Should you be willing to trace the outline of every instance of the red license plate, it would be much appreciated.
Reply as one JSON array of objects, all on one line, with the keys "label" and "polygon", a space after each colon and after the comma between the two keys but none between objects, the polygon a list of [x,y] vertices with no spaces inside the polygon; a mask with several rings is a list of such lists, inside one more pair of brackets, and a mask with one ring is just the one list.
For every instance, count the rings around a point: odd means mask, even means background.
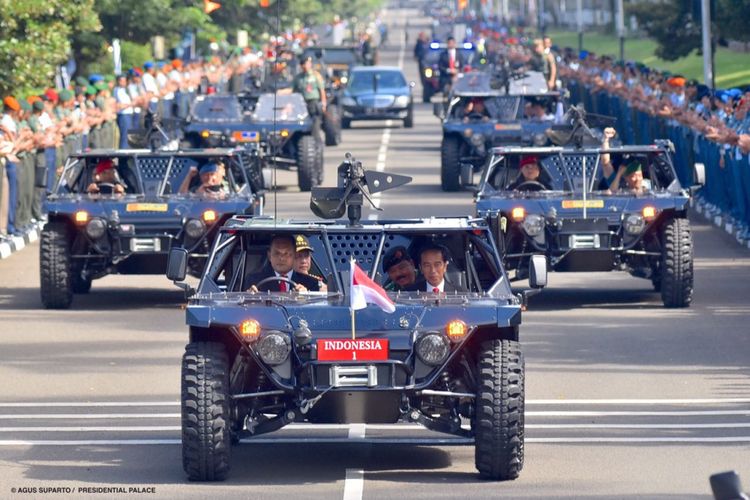
[{"label": "red license plate", "polygon": [[374,361],[387,360],[389,353],[389,343],[387,339],[322,339],[317,341],[317,353],[319,361]]}]

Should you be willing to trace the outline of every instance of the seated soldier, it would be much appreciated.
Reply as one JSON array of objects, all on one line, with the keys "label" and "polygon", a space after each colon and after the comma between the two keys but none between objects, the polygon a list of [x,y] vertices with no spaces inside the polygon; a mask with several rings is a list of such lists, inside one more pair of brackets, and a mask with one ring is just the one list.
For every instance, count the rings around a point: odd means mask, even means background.
[{"label": "seated soldier", "polygon": [[87,193],[92,194],[115,194],[120,195],[125,193],[126,186],[119,176],[112,159],[103,159],[98,162],[94,170],[93,181],[87,188]]},{"label": "seated soldier", "polygon": [[487,121],[489,118],[489,113],[486,108],[484,99],[479,97],[474,97],[466,103],[463,112],[463,121],[466,122],[478,120]]},{"label": "seated soldier", "polygon": [[388,279],[384,286],[387,291],[404,291],[415,284],[417,277],[417,272],[413,261],[405,247],[401,246],[390,248],[384,255],[382,264],[384,272],[388,273]]},{"label": "seated soldier", "polygon": [[[267,253],[269,264],[259,271],[248,276],[246,282],[251,284],[248,291],[253,292],[265,291],[280,292],[318,290],[320,282],[311,276],[299,273],[294,270],[294,263],[296,251],[295,238],[291,235],[278,235],[272,239]],[[264,283],[257,285],[267,279]]]},{"label": "seated soldier", "polygon": [[526,103],[524,109],[524,113],[526,118],[531,120],[540,121],[546,121],[553,120],[554,116],[547,113],[544,104],[542,100],[530,98]]},{"label": "seated soldier", "polygon": [[450,257],[448,249],[441,245],[432,243],[423,247],[420,252],[419,265],[420,270],[423,277],[417,280],[415,284],[408,288],[411,291],[419,291],[431,293],[452,293],[467,292],[467,290],[459,284],[452,283],[445,278],[445,274],[448,268]]},{"label": "seated soldier", "polygon": [[507,189],[512,190],[516,190],[524,184],[527,183],[537,183],[543,187],[545,191],[551,189],[548,183],[541,178],[541,168],[539,163],[539,159],[535,156],[523,156],[520,161],[520,175],[509,185]]},{"label": "seated soldier", "polygon": [[648,179],[644,179],[643,172],[643,162],[642,158],[632,157],[619,166],[617,173],[609,189],[610,192],[620,189],[621,179],[625,180],[627,189],[636,194],[641,194],[651,189],[651,184]]},{"label": "seated soldier", "polygon": [[295,235],[295,241],[296,249],[293,268],[296,273],[314,278],[317,282],[318,286],[317,288],[310,288],[310,291],[328,291],[327,286],[322,277],[312,274],[310,271],[312,267],[312,252],[314,251],[310,245],[309,240],[303,235]]},{"label": "seated soldier", "polygon": [[[179,189],[179,194],[185,194],[189,192],[205,197],[218,199],[226,196],[228,190],[224,183],[224,169],[222,165],[214,162],[208,162],[199,169],[195,166],[191,166],[188,174],[183,181]],[[200,175],[200,184],[191,191],[190,186],[193,179],[196,175]]]}]

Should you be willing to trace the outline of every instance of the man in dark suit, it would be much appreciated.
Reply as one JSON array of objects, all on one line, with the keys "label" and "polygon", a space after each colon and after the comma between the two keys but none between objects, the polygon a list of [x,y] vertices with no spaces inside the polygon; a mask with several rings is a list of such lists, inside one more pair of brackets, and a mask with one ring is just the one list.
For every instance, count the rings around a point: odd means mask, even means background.
[{"label": "man in dark suit", "polygon": [[441,89],[446,90],[446,86],[450,87],[460,71],[461,73],[464,62],[461,54],[456,47],[456,40],[452,37],[448,37],[446,45],[446,50],[442,52],[439,58],[438,64],[440,72],[440,85]]},{"label": "man in dark suit", "polygon": [[[319,290],[320,281],[308,275],[297,273],[293,269],[296,250],[294,237],[290,235],[278,235],[273,238],[269,247],[268,254],[269,265],[258,272],[248,276],[246,283],[250,283],[249,292],[265,291],[278,292],[288,292],[293,290],[298,292],[315,291]],[[269,277],[281,277],[289,279],[297,285],[293,285],[286,281],[278,280],[270,280],[258,287],[256,284]]]},{"label": "man in dark suit", "polygon": [[445,274],[447,270],[450,257],[448,249],[442,245],[434,244],[429,244],[422,248],[420,253],[419,266],[422,276],[409,290],[438,294],[443,293],[456,293],[467,292],[468,290],[459,284],[452,283],[445,278]]}]

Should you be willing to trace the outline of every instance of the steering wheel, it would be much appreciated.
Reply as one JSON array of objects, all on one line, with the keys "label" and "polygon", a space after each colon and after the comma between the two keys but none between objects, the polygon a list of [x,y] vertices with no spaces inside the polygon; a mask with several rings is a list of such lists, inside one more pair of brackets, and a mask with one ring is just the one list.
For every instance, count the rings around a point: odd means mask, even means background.
[{"label": "steering wheel", "polygon": [[272,281],[285,282],[290,285],[290,290],[294,290],[298,284],[292,280],[286,277],[282,276],[271,276],[261,280],[256,285],[255,283],[256,288],[260,288],[260,286],[264,284]]},{"label": "steering wheel", "polygon": [[112,183],[98,183],[97,186],[99,190],[99,194],[108,195],[114,194],[116,186]]},{"label": "steering wheel", "polygon": [[532,180],[528,180],[523,182],[514,188],[515,190],[526,191],[541,191],[548,190],[548,187],[541,182]]},{"label": "steering wheel", "polygon": [[468,114],[467,118],[471,120],[481,120],[485,118],[485,114],[478,112],[472,112]]}]

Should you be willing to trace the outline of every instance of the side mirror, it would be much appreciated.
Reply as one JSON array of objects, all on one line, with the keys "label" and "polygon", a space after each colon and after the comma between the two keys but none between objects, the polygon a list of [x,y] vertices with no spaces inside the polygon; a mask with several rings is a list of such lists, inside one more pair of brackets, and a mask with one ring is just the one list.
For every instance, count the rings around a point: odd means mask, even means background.
[{"label": "side mirror", "polygon": [[727,500],[744,499],[749,498],[743,493],[739,475],[734,471],[727,472],[719,473],[710,476],[710,483],[713,495],[716,500]]},{"label": "side mirror", "polygon": [[544,288],[547,284],[547,278],[548,278],[546,257],[542,255],[534,255],[530,257],[529,268],[529,284],[532,289],[539,289]]},{"label": "side mirror", "polygon": [[184,281],[187,272],[188,256],[188,251],[183,248],[172,248],[169,254],[166,273],[167,278],[175,282],[179,282]]},{"label": "side mirror", "polygon": [[410,81],[409,84],[409,86],[410,88],[414,88],[416,84],[414,81]]},{"label": "side mirror", "polygon": [[701,186],[705,185],[705,165],[702,163],[695,163],[693,168],[694,174],[694,185]]}]

